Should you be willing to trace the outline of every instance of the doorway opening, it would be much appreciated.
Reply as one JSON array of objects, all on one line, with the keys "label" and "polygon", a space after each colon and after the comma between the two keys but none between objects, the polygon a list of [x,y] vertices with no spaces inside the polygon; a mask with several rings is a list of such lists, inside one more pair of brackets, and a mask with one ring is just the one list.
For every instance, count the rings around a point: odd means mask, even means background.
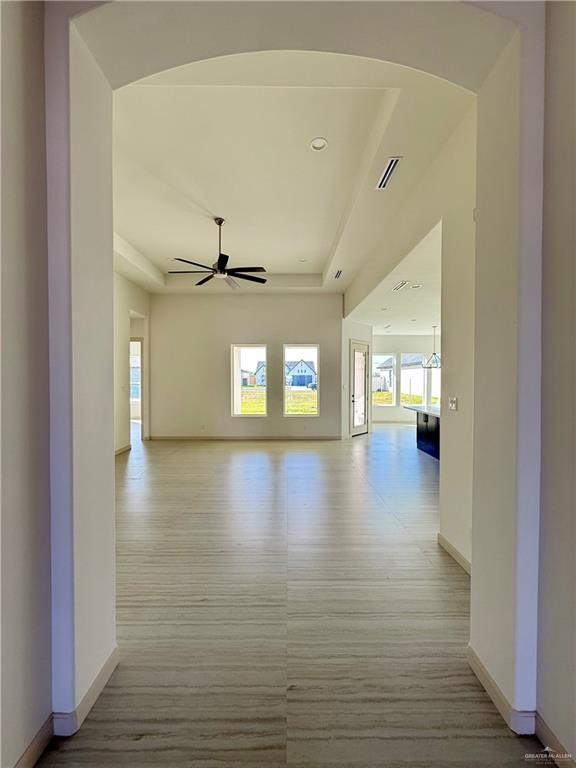
[{"label": "doorway opening", "polygon": [[370,416],[369,385],[369,366],[370,348],[368,344],[363,342],[352,341],[350,358],[351,396],[350,408],[351,422],[351,435],[355,436],[368,433]]},{"label": "doorway opening", "polygon": [[140,442],[143,436],[142,423],[143,410],[142,401],[142,356],[143,338],[131,338],[129,355],[130,377],[130,432],[131,444],[137,441]]}]

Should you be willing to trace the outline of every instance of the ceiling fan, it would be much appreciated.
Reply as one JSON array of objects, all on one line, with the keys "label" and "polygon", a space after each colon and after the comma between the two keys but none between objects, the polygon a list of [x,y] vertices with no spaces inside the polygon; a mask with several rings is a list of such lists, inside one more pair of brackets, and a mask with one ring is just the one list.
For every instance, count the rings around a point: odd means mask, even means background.
[{"label": "ceiling fan", "polygon": [[235,279],[240,279],[262,284],[267,282],[266,278],[257,277],[246,273],[255,272],[266,272],[265,268],[260,266],[246,267],[227,268],[229,256],[223,253],[221,248],[222,230],[222,226],[226,220],[220,217],[215,217],[214,220],[219,229],[219,253],[218,258],[212,267],[182,258],[176,258],[174,260],[203,268],[199,270],[187,270],[169,271],[169,274],[207,274],[207,276],[199,280],[196,284],[198,286],[205,284],[214,278],[220,279],[224,279],[231,288],[235,289],[240,287]]}]

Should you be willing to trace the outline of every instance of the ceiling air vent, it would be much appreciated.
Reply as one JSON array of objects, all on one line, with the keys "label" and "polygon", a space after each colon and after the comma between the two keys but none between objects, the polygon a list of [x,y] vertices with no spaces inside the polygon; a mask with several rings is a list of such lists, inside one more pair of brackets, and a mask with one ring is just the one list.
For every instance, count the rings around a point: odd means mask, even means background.
[{"label": "ceiling air vent", "polygon": [[407,284],[408,286],[408,281],[406,280],[402,280],[393,286],[392,291],[396,292],[402,290]]},{"label": "ceiling air vent", "polygon": [[342,270],[340,269],[338,269],[335,274],[334,277],[334,279],[338,279],[340,278],[342,274]]},{"label": "ceiling air vent", "polygon": [[385,189],[388,184],[400,161],[403,157],[398,156],[394,157],[390,157],[386,166],[379,180],[376,189]]}]

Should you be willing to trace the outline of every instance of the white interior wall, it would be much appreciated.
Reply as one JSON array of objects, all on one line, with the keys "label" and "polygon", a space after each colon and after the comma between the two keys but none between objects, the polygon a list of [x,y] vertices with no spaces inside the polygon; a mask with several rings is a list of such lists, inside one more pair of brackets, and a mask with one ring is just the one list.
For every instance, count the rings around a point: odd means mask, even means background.
[{"label": "white interior wall", "polygon": [[[370,349],[369,366],[372,350],[373,330],[371,325],[357,322],[349,318],[344,318],[342,322],[342,343],[341,354],[342,358],[341,371],[341,437],[345,439],[351,437],[351,394],[350,383],[351,379],[350,364],[350,347],[351,341],[359,341],[368,344]],[[368,401],[368,430],[371,431],[371,403]]]},{"label": "white interior wall", "polygon": [[39,2],[1,3],[1,61],[2,211],[1,248],[2,444],[1,467],[2,481],[1,622],[2,674],[1,766],[13,767],[51,714],[50,528],[49,499],[48,319],[43,54],[43,4]]},{"label": "white interior wall", "polygon": [[75,684],[75,707],[83,699],[94,679],[108,660],[116,647],[115,604],[115,529],[113,439],[114,399],[113,342],[112,144],[112,96],[110,87],[81,37],[73,27],[70,33],[70,95],[75,106],[70,119],[71,159],[74,171],[71,175],[71,277],[75,292],[72,305],[73,475],[75,594],[74,598],[76,679]]},{"label": "white interior wall", "polygon": [[[396,382],[396,402],[399,402],[400,380],[401,373],[400,368],[400,359],[401,353],[422,353],[428,356],[432,354],[433,348],[433,337],[416,335],[387,335],[374,335],[373,342],[373,355],[391,353],[397,355]],[[416,424],[416,416],[414,412],[407,409],[400,405],[380,406],[372,404],[372,417],[374,423],[383,423],[387,422]],[[436,351],[440,353],[440,338],[436,336]]]},{"label": "white interior wall", "polygon": [[[476,132],[477,112],[475,107],[470,110],[404,204],[396,219],[397,227],[383,245],[398,264],[438,223],[442,221],[442,289],[441,310],[443,411],[440,434],[441,446],[440,477],[441,518],[440,531],[445,538],[467,561],[471,562],[472,493],[474,392],[474,300],[476,173]],[[414,420],[404,408],[382,408],[376,409],[375,420],[405,421]],[[456,412],[448,411],[447,398],[451,396],[458,397],[459,406]],[[372,279],[378,280],[379,264],[368,265]],[[388,335],[378,337],[378,344],[385,344]],[[432,353],[433,339],[428,336],[428,351]],[[396,351],[427,351],[415,348]],[[412,337],[418,346],[420,337]],[[368,277],[360,275],[362,284]],[[353,285],[353,296],[359,288]]]},{"label": "white interior wall", "polygon": [[576,457],[576,409],[573,395],[576,385],[574,342],[576,335],[576,227],[573,219],[576,205],[576,7],[574,3],[551,2],[547,4],[547,25],[544,229],[543,290],[542,491],[540,567],[538,713],[565,749],[576,755],[576,603],[574,599],[574,586],[576,582],[576,506],[575,479]]},{"label": "white interior wall", "polygon": [[[340,438],[340,397],[342,297],[338,295],[250,295],[198,296],[153,294],[151,298],[151,339],[150,362],[151,437],[222,437],[257,438],[269,437],[306,438],[311,437]],[[320,345],[320,415],[316,417],[283,417],[283,344],[309,344]],[[268,417],[235,417],[231,415],[231,344],[267,344]]]},{"label": "white interior wall", "polygon": [[147,331],[145,320],[150,315],[150,297],[148,293],[121,275],[114,273],[114,413],[115,451],[121,451],[130,446],[130,417],[129,344],[132,333],[130,312],[136,312],[142,316],[140,329],[145,341],[143,345],[143,354],[146,355],[149,335]]}]

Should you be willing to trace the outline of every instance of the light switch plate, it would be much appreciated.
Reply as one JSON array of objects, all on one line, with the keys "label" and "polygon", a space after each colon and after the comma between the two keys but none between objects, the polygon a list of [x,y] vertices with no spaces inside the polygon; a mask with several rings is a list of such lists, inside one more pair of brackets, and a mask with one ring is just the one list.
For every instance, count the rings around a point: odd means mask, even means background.
[{"label": "light switch plate", "polygon": [[449,397],[449,410],[453,411],[457,411],[458,409],[458,398],[456,397]]}]

